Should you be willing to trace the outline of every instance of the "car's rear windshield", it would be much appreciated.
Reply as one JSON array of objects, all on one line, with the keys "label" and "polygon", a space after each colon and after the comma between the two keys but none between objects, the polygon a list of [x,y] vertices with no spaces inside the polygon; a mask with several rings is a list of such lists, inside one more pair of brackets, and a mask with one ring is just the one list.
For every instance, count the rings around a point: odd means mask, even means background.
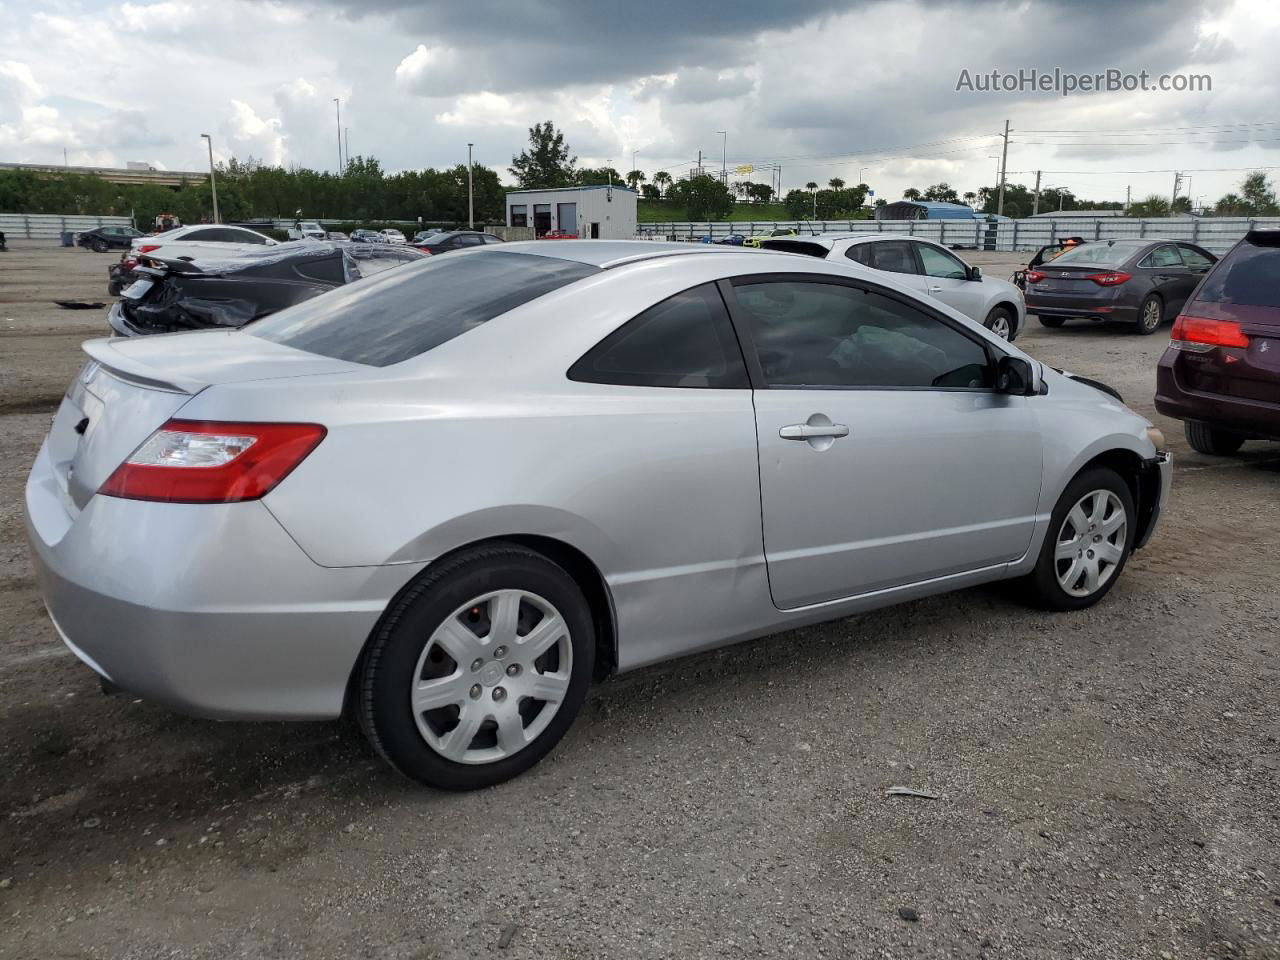
[{"label": "car's rear windshield", "polygon": [[1231,250],[1209,274],[1195,299],[1199,302],[1222,303],[1269,307],[1280,307],[1280,246],[1273,245],[1275,241],[1261,243],[1247,239]]},{"label": "car's rear windshield", "polygon": [[1118,243],[1113,244],[1101,243],[1086,243],[1072,248],[1045,262],[1045,266],[1051,268],[1063,265],[1094,265],[1117,266],[1123,263],[1137,252],[1142,244]]},{"label": "car's rear windshield", "polygon": [[763,240],[760,246],[766,249],[785,252],[804,254],[824,259],[830,252],[830,248],[814,242],[790,239]]},{"label": "car's rear windshield", "polygon": [[598,267],[551,257],[486,250],[436,258],[428,258],[334,290],[246,326],[246,331],[267,340],[328,357],[375,366],[387,366],[415,357],[531,300],[600,271]]}]

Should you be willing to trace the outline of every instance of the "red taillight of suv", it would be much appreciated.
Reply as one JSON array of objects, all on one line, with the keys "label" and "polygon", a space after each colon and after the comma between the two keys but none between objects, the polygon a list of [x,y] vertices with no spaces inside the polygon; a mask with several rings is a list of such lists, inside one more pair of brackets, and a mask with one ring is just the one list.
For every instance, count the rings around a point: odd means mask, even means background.
[{"label": "red taillight of suv", "polygon": [[1240,323],[1232,321],[1182,314],[1176,318],[1171,335],[1171,343],[1185,349],[1204,351],[1217,347],[1230,347],[1247,348],[1250,342],[1248,336],[1242,332]]},{"label": "red taillight of suv", "polygon": [[318,424],[197,421],[173,419],[161,426],[117,468],[98,491],[102,495],[129,499],[185,503],[227,503],[259,499],[276,487],[326,437],[326,428]]},{"label": "red taillight of suv", "polygon": [[1025,272],[1024,276],[1027,283],[1034,284],[1038,283],[1045,279],[1045,275],[1043,272],[1034,270],[1029,270]]},{"label": "red taillight of suv", "polygon": [[1120,285],[1131,279],[1131,274],[1119,271],[1108,271],[1089,275],[1085,279],[1092,280],[1096,285],[1107,287]]}]

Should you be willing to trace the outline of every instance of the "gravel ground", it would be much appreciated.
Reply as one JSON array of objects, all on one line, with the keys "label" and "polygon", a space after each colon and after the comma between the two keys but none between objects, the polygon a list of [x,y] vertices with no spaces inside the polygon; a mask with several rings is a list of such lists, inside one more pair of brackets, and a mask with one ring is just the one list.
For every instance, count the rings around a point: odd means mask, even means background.
[{"label": "gravel ground", "polygon": [[[107,256],[16,241],[0,259],[0,804],[0,957],[534,958],[639,957],[1280,958],[1280,496],[1280,447],[1249,444],[1237,459],[1206,458],[1188,450],[1178,424],[1156,417],[1176,452],[1173,501],[1157,535],[1098,608],[1057,616],[1026,610],[1004,589],[977,589],[801,630],[618,678],[595,689],[575,727],[548,760],[517,782],[460,797],[418,789],[385,770],[349,725],[220,724],[181,718],[129,697],[102,697],[94,676],[59,645],[35,591],[22,532],[21,485],[62,390],[82,361],[78,342],[102,330],[101,312],[53,308],[54,296],[104,300]],[[1166,340],[1093,323],[1045,331],[1033,321],[1019,344],[1043,360],[1110,383],[1150,417],[1155,362]],[[1002,277],[1019,257],[978,253],[969,258]],[[937,800],[885,796],[895,784],[933,791]]]}]

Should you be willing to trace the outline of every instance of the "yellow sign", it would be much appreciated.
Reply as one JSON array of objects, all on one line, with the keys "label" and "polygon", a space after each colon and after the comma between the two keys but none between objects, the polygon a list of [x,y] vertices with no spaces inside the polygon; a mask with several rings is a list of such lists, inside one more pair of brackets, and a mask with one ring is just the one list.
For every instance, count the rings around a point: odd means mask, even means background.
[{"label": "yellow sign", "polygon": [[753,173],[754,169],[753,165],[748,164],[746,165],[740,165],[735,168],[735,172],[740,175],[745,175]]}]

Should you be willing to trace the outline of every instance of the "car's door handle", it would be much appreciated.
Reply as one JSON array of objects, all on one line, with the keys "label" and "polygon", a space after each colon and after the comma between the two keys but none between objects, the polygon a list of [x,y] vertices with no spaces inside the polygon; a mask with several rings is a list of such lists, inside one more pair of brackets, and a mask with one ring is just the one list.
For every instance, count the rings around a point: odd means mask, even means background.
[{"label": "car's door handle", "polygon": [[929,286],[927,289],[930,294],[941,292],[943,288],[940,286]]},{"label": "car's door handle", "polygon": [[806,423],[783,426],[778,432],[781,439],[804,441],[819,438],[840,438],[848,436],[850,432],[848,425],[835,423],[827,424],[812,424]]}]

